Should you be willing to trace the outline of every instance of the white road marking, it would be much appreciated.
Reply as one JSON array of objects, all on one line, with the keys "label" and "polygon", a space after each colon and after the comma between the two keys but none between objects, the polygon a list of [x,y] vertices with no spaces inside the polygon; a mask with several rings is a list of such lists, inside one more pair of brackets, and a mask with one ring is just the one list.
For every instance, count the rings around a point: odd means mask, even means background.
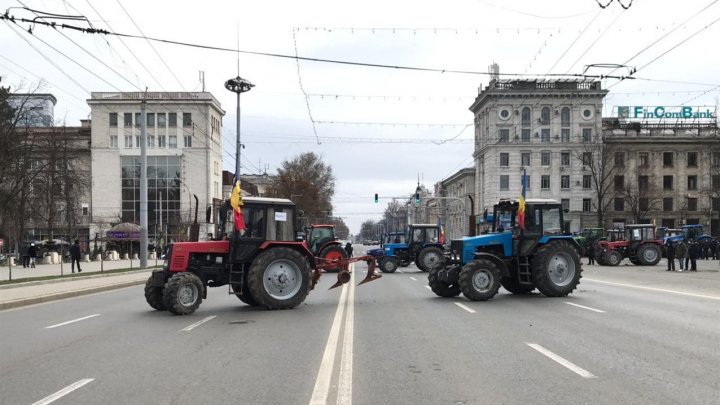
[{"label": "white road marking", "polygon": [[180,330],[181,331],[190,331],[197,327],[198,326],[215,318],[217,317],[215,316],[209,316],[205,318]]},{"label": "white road marking", "polygon": [[99,316],[101,314],[95,314],[91,315],[76,319],[68,321],[53,325],[45,327],[45,329],[50,329],[70,324],[84,320]]},{"label": "white road marking", "polygon": [[454,304],[465,310],[470,313],[476,313],[476,311],[474,309],[470,308],[463,304],[458,302],[455,302]]},{"label": "white road marking", "polygon": [[698,294],[689,293],[673,290],[664,289],[651,287],[640,286],[631,284],[620,283],[586,278],[583,278],[584,281],[588,281],[620,286],[641,289],[658,292],[669,293],[688,296],[699,298],[703,298],[715,300],[720,300],[720,296],[714,296]]},{"label": "white road marking", "polygon": [[32,404],[33,405],[46,405],[51,403],[75,390],[76,390],[89,383],[95,380],[90,378],[80,380],[64,388],[59,391],[44,398]]},{"label": "white road marking", "polygon": [[348,289],[348,285],[346,284],[341,287],[342,291],[326,345],[320,367],[316,379],[316,381],[310,401],[310,405],[325,405],[327,401],[337,347],[342,319],[346,303],[346,297]]},{"label": "white road marking", "polygon": [[399,269],[396,271],[401,274],[403,273],[403,270]]},{"label": "white road marking", "polygon": [[527,345],[544,355],[579,375],[585,378],[597,378],[596,376],[589,372],[554,353],[537,344],[533,343],[526,343]]},{"label": "white road marking", "polygon": [[431,287],[426,285],[425,288],[429,289],[430,291],[431,289]]},{"label": "white road marking", "polygon": [[352,405],[352,398],[353,356],[354,334],[354,301],[355,281],[352,275],[349,285],[349,290],[347,298],[347,304],[344,327],[344,332],[341,356],[341,360],[338,383],[337,401],[335,402],[339,405]]},{"label": "white road marking", "polygon": [[411,280],[416,281],[418,280],[416,278],[411,276],[412,277],[409,277]]},{"label": "white road marking", "polygon": [[601,313],[605,313],[606,311],[601,310],[573,303],[569,302],[565,302],[566,304],[581,308],[596,312]]}]

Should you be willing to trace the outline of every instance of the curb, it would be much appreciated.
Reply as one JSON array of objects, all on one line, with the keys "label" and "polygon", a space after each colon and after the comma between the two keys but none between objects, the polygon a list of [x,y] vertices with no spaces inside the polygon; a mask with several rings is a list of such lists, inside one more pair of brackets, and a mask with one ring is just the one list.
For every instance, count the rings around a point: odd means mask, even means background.
[{"label": "curb", "polygon": [[0,302],[0,311],[3,310],[36,304],[46,302],[68,298],[85,295],[133,286],[144,284],[147,280],[138,280],[134,281],[128,281],[120,283],[71,291],[28,298],[5,302]]},{"label": "curb", "polygon": [[88,273],[87,276],[65,277],[61,276],[55,279],[45,280],[38,280],[36,281],[32,280],[20,283],[4,284],[0,285],[0,290],[4,289],[19,288],[27,286],[41,285],[76,281],[79,280],[84,280],[93,278],[110,277],[152,271],[160,267],[149,268],[136,270],[130,270],[123,272],[108,273],[106,274],[99,272]]}]

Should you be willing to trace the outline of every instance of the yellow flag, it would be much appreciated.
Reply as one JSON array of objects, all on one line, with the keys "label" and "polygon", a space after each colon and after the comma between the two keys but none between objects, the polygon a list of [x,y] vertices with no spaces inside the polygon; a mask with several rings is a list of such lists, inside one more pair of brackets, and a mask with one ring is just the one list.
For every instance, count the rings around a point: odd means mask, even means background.
[{"label": "yellow flag", "polygon": [[244,205],[243,204],[241,196],[240,185],[240,181],[236,180],[230,200],[230,203],[232,207],[236,210],[238,210],[240,206]]}]

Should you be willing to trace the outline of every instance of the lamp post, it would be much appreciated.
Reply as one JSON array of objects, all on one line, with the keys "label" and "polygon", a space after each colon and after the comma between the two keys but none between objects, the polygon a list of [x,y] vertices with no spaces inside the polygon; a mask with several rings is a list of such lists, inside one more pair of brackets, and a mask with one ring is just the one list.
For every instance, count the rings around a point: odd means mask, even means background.
[{"label": "lamp post", "polygon": [[240,97],[241,93],[248,92],[254,85],[249,81],[238,76],[236,78],[230,79],[225,82],[225,88],[228,90],[237,94],[237,108],[236,115],[237,113],[236,126],[236,159],[235,176],[238,181],[240,178],[240,169],[241,165],[240,160],[242,143],[241,145],[240,128]]}]

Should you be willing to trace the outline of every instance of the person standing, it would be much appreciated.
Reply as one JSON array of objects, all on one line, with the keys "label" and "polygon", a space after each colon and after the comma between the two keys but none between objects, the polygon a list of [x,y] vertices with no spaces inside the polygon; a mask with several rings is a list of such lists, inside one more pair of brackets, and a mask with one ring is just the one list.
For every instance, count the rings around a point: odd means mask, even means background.
[{"label": "person standing", "polygon": [[28,247],[29,266],[32,268],[36,268],[35,263],[38,251],[37,246],[36,248],[35,243],[31,243],[29,249]]},{"label": "person standing", "polygon": [[700,251],[701,247],[697,242],[691,242],[688,248],[688,256],[690,263],[689,269],[686,261],[686,268],[690,271],[697,271],[697,266],[696,261],[700,255]]},{"label": "person standing", "polygon": [[677,243],[677,247],[675,252],[675,256],[678,258],[679,264],[679,271],[683,271],[684,269],[684,264],[685,258],[687,254],[687,248],[688,248],[687,244],[688,243],[683,240]]},{"label": "person standing", "polygon": [[351,243],[349,242],[347,242],[344,248],[344,249],[348,258],[353,256],[353,248]]},{"label": "person standing", "polygon": [[666,255],[667,259],[668,267],[666,271],[675,271],[675,247],[673,242],[672,241],[668,241],[666,247]]},{"label": "person standing", "polygon": [[75,264],[77,264],[78,273],[82,271],[80,267],[81,252],[78,239],[76,239],[74,243],[70,248],[69,251],[71,258],[71,267],[72,273],[75,273]]},{"label": "person standing", "polygon": [[586,253],[588,257],[588,265],[594,265],[595,263],[595,250],[594,243],[592,243],[588,245]]},{"label": "person standing", "polygon": [[21,257],[23,268],[25,268],[29,267],[30,263],[30,259],[28,251],[29,251],[29,247],[27,244],[23,244],[22,248],[21,249]]}]

